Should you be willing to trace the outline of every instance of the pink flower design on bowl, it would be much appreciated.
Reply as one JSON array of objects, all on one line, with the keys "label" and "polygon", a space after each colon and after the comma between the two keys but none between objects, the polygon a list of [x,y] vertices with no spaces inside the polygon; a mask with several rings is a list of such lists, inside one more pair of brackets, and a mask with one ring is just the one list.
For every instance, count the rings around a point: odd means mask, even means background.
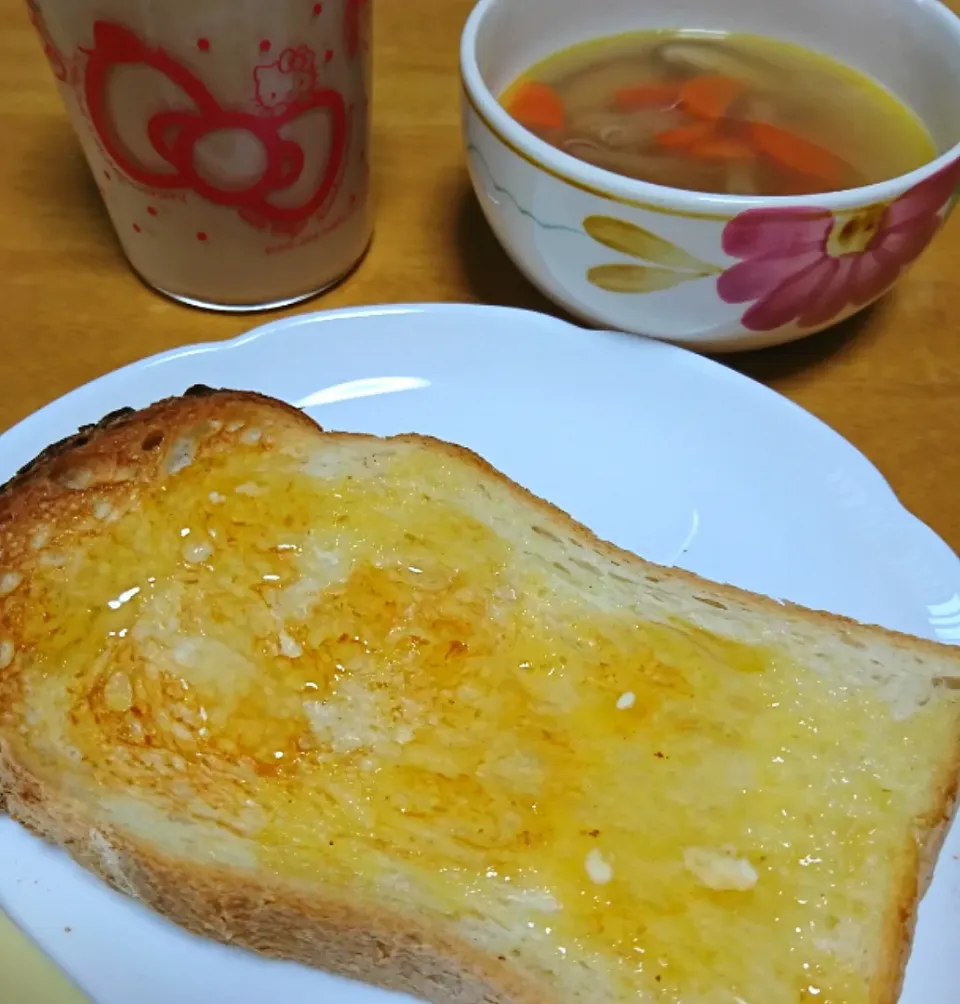
[{"label": "pink flower design on bowl", "polygon": [[880,297],[919,255],[937,232],[957,185],[960,162],[955,162],[893,201],[841,213],[818,207],[792,207],[748,210],[728,222],[722,236],[723,251],[741,260],[718,277],[718,294],[726,303],[752,303],[740,320],[745,328],[755,331],[771,331],[792,323],[801,328],[821,327],[852,308],[857,309]]}]

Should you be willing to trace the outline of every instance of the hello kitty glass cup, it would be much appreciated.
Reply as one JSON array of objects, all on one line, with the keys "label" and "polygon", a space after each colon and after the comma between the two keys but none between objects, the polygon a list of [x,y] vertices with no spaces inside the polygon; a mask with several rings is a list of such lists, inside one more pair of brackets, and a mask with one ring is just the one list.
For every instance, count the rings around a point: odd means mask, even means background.
[{"label": "hello kitty glass cup", "polygon": [[28,7],[108,211],[132,267],[150,286],[184,303],[221,310],[241,311],[283,306],[314,295],[342,278],[361,258],[372,237],[369,164],[371,67],[370,46],[371,0],[244,0],[28,0]]}]

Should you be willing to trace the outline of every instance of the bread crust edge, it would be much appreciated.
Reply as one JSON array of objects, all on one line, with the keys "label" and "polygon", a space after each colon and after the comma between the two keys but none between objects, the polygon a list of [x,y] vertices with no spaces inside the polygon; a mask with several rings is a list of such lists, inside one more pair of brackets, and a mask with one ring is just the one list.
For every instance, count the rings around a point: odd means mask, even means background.
[{"label": "bread crust edge", "polygon": [[[308,899],[283,882],[224,868],[203,867],[161,853],[113,827],[98,824],[78,802],[50,788],[17,761],[13,743],[0,735],[0,808],[40,837],[61,847],[114,888],[145,903],[187,930],[272,957],[297,961],[366,982],[424,997],[435,1004],[556,1004],[553,999],[503,959],[494,959],[466,942],[413,919],[313,894]],[[898,649],[945,662],[952,680],[960,681],[960,654],[941,644],[709,581],[685,570],[657,565],[602,539],[565,512],[525,489],[469,449],[419,434],[403,434],[389,439],[429,445],[473,466],[590,548],[663,581],[678,582],[714,600],[749,604],[760,616],[766,613],[867,640],[880,640]],[[94,455],[104,436],[136,443],[161,418],[198,420],[208,412],[213,417],[224,400],[279,410],[304,428],[335,439],[382,439],[368,434],[328,432],[297,408],[258,393],[197,387],[142,409],[120,409],[45,449],[0,488],[0,529],[28,514],[39,492],[49,504],[50,471]],[[916,840],[906,853],[902,888],[891,903],[880,954],[885,963],[871,983],[871,1004],[897,1004],[916,921],[916,913],[957,808],[960,777],[960,713],[953,752],[938,781],[936,802],[917,826]],[[414,960],[438,981],[432,990],[411,970]],[[122,865],[120,872],[104,864],[104,845]]]},{"label": "bread crust edge", "polygon": [[229,946],[245,948],[268,958],[297,962],[341,976],[419,997],[433,1004],[556,1004],[552,996],[545,995],[501,958],[495,958],[436,926],[377,906],[326,895],[314,886],[307,895],[282,878],[175,858],[113,826],[97,820],[85,805],[51,788],[17,763],[7,743],[0,737],[0,784],[4,788],[7,813],[38,837],[65,850],[78,863],[120,893],[132,898],[188,931]]}]

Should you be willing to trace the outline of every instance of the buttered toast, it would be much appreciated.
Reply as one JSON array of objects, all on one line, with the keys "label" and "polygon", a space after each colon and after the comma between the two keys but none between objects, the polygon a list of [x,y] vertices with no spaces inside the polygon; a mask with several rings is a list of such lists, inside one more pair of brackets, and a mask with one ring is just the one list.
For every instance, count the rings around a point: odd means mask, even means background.
[{"label": "buttered toast", "polygon": [[0,796],[9,814],[115,886],[196,933],[414,994],[434,1004],[813,1004],[895,1004],[918,905],[955,805],[960,757],[960,651],[759,597],[648,563],[605,542],[459,447],[412,435],[388,439],[326,432],[288,405],[249,393],[198,389],[138,412],[118,413],[43,453],[0,492]]}]

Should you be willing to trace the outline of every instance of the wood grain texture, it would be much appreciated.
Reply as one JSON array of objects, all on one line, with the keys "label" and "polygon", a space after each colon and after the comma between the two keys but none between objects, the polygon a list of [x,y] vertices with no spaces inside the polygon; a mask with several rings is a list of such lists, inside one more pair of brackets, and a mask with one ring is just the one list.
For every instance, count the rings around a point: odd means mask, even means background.
[{"label": "wood grain texture", "polygon": [[[0,335],[0,429],[79,384],[143,356],[188,343],[228,338],[270,316],[240,318],[193,311],[169,302],[143,287],[128,269],[73,135],[22,0],[0,0],[0,220],[0,274],[3,278],[3,323]],[[459,132],[457,45],[472,0],[376,0],[375,179],[379,205],[374,246],[360,269],[338,288],[292,312],[387,301],[464,301],[498,303],[559,313],[512,266],[487,227],[471,193],[463,163]],[[788,346],[726,360],[729,364],[765,382],[820,417],[859,447],[882,470],[906,505],[957,549],[960,545],[960,507],[955,503],[960,471],[960,213],[896,290],[875,308],[832,331]]]}]

